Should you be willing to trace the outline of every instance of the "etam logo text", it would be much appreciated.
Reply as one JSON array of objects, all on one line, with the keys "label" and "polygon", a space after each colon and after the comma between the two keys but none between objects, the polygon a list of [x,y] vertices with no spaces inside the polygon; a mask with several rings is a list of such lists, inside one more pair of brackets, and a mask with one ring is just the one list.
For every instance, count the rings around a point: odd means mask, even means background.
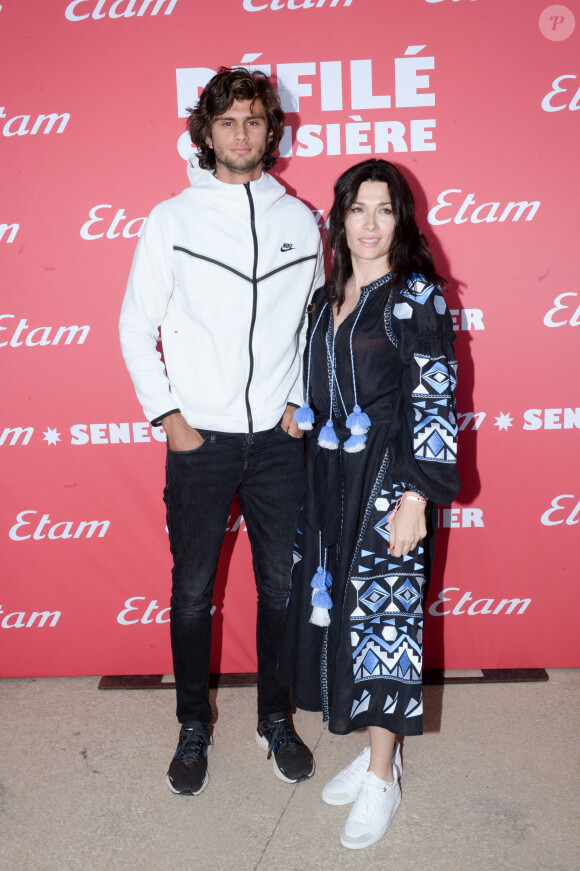
[{"label": "etam logo text", "polygon": [[139,623],[145,624],[149,624],[154,622],[160,624],[169,622],[169,607],[160,608],[158,604],[157,600],[152,600],[144,606],[142,603],[147,602],[144,596],[134,596],[127,599],[124,604],[124,608],[117,615],[117,622],[122,625],[131,625]]},{"label": "etam logo text", "polygon": [[496,600],[492,598],[474,598],[474,594],[470,591],[462,594],[461,588],[447,587],[440,592],[436,601],[432,603],[428,610],[432,616],[456,616],[465,615],[469,616],[490,615],[522,615],[532,602],[530,598],[521,599],[517,598]]},{"label": "etam logo text", "polygon": [[2,629],[37,628],[52,628],[56,626],[61,616],[61,611],[34,611],[29,614],[23,611],[17,611],[6,613],[0,604],[0,614],[1,620],[0,625]]},{"label": "etam logo text", "polygon": [[541,205],[540,201],[510,201],[504,205],[497,201],[478,202],[473,193],[463,194],[462,189],[448,189],[439,194],[437,204],[428,212],[428,222],[433,225],[440,225],[452,222],[456,224],[464,224],[470,222],[474,224],[511,221],[518,222],[523,216],[526,221],[532,221]]},{"label": "etam logo text", "polygon": [[96,0],[73,0],[66,6],[65,17],[73,23],[91,18],[95,20],[106,18],[113,19],[140,17],[147,15],[156,16],[161,12],[165,15],[171,15],[176,5],[179,0],[113,0]]},{"label": "etam logo text", "polygon": [[572,494],[562,494],[553,498],[550,507],[541,515],[541,523],[545,526],[555,526],[565,524],[569,526],[577,525],[580,521],[580,501],[576,495]]},{"label": "etam logo text", "polygon": [[0,223],[0,242],[4,241],[9,244],[13,242],[20,228],[20,225],[16,223],[10,224]]},{"label": "etam logo text", "polygon": [[276,11],[284,9],[294,10],[326,7],[330,8],[335,7],[348,7],[352,5],[353,0],[271,0],[271,2],[263,2],[263,0],[243,0],[243,9],[249,12],[258,12],[267,10]]},{"label": "etam logo text", "polygon": [[544,111],[552,113],[567,109],[571,111],[576,111],[580,109],[580,88],[575,89],[579,80],[575,74],[558,76],[552,83],[552,89],[546,94],[542,100],[541,106]]},{"label": "etam logo text", "polygon": [[552,328],[566,326],[575,326],[580,325],[580,306],[577,292],[565,292],[560,294],[555,298],[553,307],[545,314],[543,321],[545,326]]},{"label": "etam logo text", "polygon": [[90,325],[52,326],[30,326],[26,317],[20,317],[12,313],[0,314],[0,348],[5,347],[17,348],[23,346],[27,347],[69,345],[73,343],[83,345],[90,331]]},{"label": "etam logo text", "polygon": [[[127,599],[124,604],[124,608],[118,613],[116,618],[118,623],[125,626],[139,624],[150,624],[154,623],[159,624],[170,623],[170,607],[161,607],[155,599],[148,602],[144,596],[134,596]],[[216,609],[213,604],[209,612],[213,615]]]},{"label": "etam logo text", "polygon": [[[58,114],[54,113],[48,114],[40,114],[36,117],[26,114],[12,116],[2,124],[2,133],[4,137],[8,137],[41,134],[46,135],[54,132],[58,134],[63,133],[71,116],[67,113]],[[0,106],[0,119],[4,119],[8,117],[4,106]]]},{"label": "etam logo text", "polygon": [[15,541],[36,540],[49,539],[47,540],[91,538],[96,534],[96,538],[104,538],[111,523],[107,520],[76,521],[61,521],[54,523],[48,513],[40,515],[35,509],[21,511],[16,518],[16,523],[9,529],[9,537]]},{"label": "etam logo text", "polygon": [[139,217],[128,220],[124,208],[119,208],[114,211],[115,207],[110,204],[100,204],[91,208],[89,212],[89,218],[82,226],[80,230],[81,237],[88,241],[92,241],[104,238],[111,239],[119,237],[130,238],[139,237],[146,219],[145,217]]}]

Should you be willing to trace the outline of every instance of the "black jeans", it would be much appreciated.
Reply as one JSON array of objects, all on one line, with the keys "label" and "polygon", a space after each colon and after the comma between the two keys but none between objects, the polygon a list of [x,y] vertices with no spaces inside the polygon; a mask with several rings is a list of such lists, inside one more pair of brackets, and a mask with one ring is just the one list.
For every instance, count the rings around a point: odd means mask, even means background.
[{"label": "black jeans", "polygon": [[232,434],[199,430],[205,440],[198,449],[181,452],[168,450],[164,497],[173,563],[170,623],[174,672],[177,694],[177,718],[182,725],[198,722],[208,726],[212,719],[208,687],[211,641],[211,602],[218,560],[232,500],[237,491],[250,540],[258,598],[257,617],[258,714],[289,713],[289,687],[280,681],[277,672],[278,649],[282,635],[291,572],[293,547],[304,489],[304,440],[293,438],[278,426],[271,430],[252,434]]}]

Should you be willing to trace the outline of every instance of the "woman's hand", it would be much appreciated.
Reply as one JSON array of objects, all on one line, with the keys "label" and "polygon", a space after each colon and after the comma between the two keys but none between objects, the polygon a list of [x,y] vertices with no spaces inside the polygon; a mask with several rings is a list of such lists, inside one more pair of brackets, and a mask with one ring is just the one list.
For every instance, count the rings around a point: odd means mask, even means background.
[{"label": "woman's hand", "polygon": [[412,501],[404,496],[390,524],[389,553],[394,557],[400,557],[415,549],[420,541],[425,538],[427,533],[425,512],[426,506],[425,502]]}]

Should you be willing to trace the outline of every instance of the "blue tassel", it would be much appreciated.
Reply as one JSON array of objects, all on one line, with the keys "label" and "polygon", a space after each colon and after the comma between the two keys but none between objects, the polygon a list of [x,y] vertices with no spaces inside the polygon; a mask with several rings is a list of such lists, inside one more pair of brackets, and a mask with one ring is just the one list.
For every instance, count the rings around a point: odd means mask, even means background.
[{"label": "blue tassel", "polygon": [[334,450],[338,448],[339,441],[334,430],[334,425],[332,419],[329,419],[321,430],[318,439],[318,444],[323,448]]},{"label": "blue tassel", "polygon": [[371,421],[368,415],[362,411],[359,405],[357,404],[347,418],[346,425],[351,431],[352,435],[362,435],[367,432],[371,425]]},{"label": "blue tassel", "polygon": [[344,449],[346,452],[353,453],[359,452],[365,449],[365,444],[367,440],[367,435],[361,435],[357,434],[355,435],[351,435],[348,440],[344,444]]},{"label": "blue tassel", "polygon": [[325,571],[323,567],[319,565],[311,581],[311,587],[315,589],[322,589],[325,587],[331,587],[333,582],[330,572]]},{"label": "blue tassel", "polygon": [[332,606],[332,600],[328,592],[324,589],[317,589],[313,591],[312,599],[312,603],[313,607],[323,608],[329,611]]},{"label": "blue tassel", "polygon": [[302,406],[294,411],[293,417],[300,429],[306,431],[312,430],[314,421],[315,419],[314,414],[308,402],[304,402]]},{"label": "blue tassel", "polygon": [[319,565],[311,581],[311,587],[313,588],[311,601],[312,607],[310,622],[318,626],[325,627],[330,625],[330,620],[329,611],[332,607],[332,600],[327,589],[332,586],[333,580],[331,574]]}]

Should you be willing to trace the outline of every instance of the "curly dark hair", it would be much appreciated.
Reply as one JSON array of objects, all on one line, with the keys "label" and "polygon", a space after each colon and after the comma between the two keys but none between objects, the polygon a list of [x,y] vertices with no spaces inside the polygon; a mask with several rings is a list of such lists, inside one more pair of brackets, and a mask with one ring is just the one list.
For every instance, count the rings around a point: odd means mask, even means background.
[{"label": "curly dark hair", "polygon": [[251,101],[251,108],[257,99],[261,100],[264,108],[269,136],[263,160],[263,167],[266,172],[275,164],[277,158],[273,156],[283,135],[285,118],[276,89],[267,76],[260,70],[250,71],[242,67],[235,68],[221,67],[206,85],[195,108],[188,108],[187,128],[193,143],[199,151],[199,164],[202,169],[214,170],[216,166],[215,155],[212,149],[206,143],[207,138],[211,136],[211,127],[213,120],[227,111],[235,101]]},{"label": "curly dark hair", "polygon": [[433,258],[427,242],[415,221],[413,196],[405,177],[392,163],[381,159],[369,159],[346,170],[337,180],[334,187],[334,201],[329,215],[327,244],[331,270],[326,286],[326,291],[330,300],[337,303],[339,310],[345,299],[345,285],[353,272],[351,254],[347,244],[344,224],[350,207],[356,198],[360,185],[367,181],[385,182],[388,186],[395,223],[395,228],[388,256],[393,278],[391,286],[409,280],[413,273],[419,273],[432,283],[444,286],[448,283],[435,272]]}]

